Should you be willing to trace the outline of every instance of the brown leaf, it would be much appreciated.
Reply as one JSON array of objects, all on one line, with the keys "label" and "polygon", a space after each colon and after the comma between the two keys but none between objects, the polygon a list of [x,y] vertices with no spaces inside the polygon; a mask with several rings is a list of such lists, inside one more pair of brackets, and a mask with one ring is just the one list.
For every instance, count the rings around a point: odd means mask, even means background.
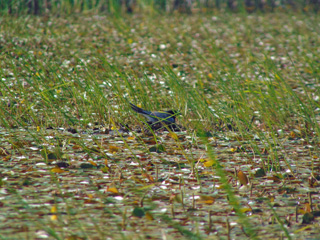
[{"label": "brown leaf", "polygon": [[311,208],[310,204],[309,203],[305,203],[304,206],[304,212],[306,213],[310,213],[312,211]]},{"label": "brown leaf", "polygon": [[143,173],[143,176],[147,178],[149,181],[153,183],[154,181],[153,177],[147,173]]},{"label": "brown leaf", "polygon": [[109,148],[109,152],[113,154],[119,151],[119,147],[110,145]]},{"label": "brown leaf", "polygon": [[119,192],[117,188],[115,187],[108,187],[107,190],[107,192],[110,192],[114,194],[119,194]]},{"label": "brown leaf", "polygon": [[154,220],[154,218],[152,214],[148,211],[148,213],[147,211],[145,215],[146,219],[150,220]]},{"label": "brown leaf", "polygon": [[56,168],[51,169],[51,172],[56,173],[62,173],[66,172],[66,171],[58,167],[54,167]]},{"label": "brown leaf", "polygon": [[97,163],[91,160],[90,160],[87,162],[93,165],[93,166],[97,167]]},{"label": "brown leaf", "polygon": [[179,139],[177,134],[173,132],[171,132],[167,135],[170,137],[175,140],[178,140]]},{"label": "brown leaf", "polygon": [[239,180],[242,185],[247,185],[249,181],[248,180],[247,176],[240,170],[239,170],[237,174]]},{"label": "brown leaf", "polygon": [[201,195],[199,200],[197,201],[200,203],[211,205],[212,204],[215,202],[215,197],[211,196]]}]

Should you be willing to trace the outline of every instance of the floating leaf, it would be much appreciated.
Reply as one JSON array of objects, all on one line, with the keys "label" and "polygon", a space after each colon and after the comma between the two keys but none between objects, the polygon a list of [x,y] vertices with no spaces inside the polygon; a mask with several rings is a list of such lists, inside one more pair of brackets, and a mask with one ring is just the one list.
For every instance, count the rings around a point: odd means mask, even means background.
[{"label": "floating leaf", "polygon": [[119,194],[119,193],[116,187],[108,187],[107,190],[107,192],[110,192],[115,194]]},{"label": "floating leaf", "polygon": [[108,173],[110,169],[108,166],[105,166],[101,168],[101,171],[104,173]]},{"label": "floating leaf", "polygon": [[145,215],[147,220],[154,220],[154,218],[152,214],[148,211],[148,213],[147,211]]},{"label": "floating leaf", "polygon": [[51,207],[51,213],[57,213],[57,209],[55,205]]},{"label": "floating leaf", "polygon": [[269,180],[273,180],[275,182],[281,182],[281,180],[279,176],[275,175],[271,176],[266,178]]},{"label": "floating leaf", "polygon": [[119,147],[115,146],[111,146],[113,145],[109,146],[109,152],[113,154],[118,152],[119,151]]},{"label": "floating leaf", "polygon": [[242,185],[247,185],[249,181],[248,180],[247,176],[240,170],[241,171],[238,171],[237,175],[239,180]]},{"label": "floating leaf", "polygon": [[203,164],[205,167],[210,167],[214,165],[215,164],[215,160],[211,159],[210,160],[208,159],[204,161]]},{"label": "floating leaf", "polygon": [[66,172],[66,171],[58,167],[54,167],[56,168],[51,169],[51,172],[56,173],[62,173]]},{"label": "floating leaf", "polygon": [[258,169],[254,175],[256,177],[262,177],[266,176],[265,170],[263,168],[259,168],[261,169]]},{"label": "floating leaf", "polygon": [[312,212],[311,207],[309,203],[305,203],[304,206],[304,212],[307,213],[311,212],[311,210]]},{"label": "floating leaf", "polygon": [[165,152],[165,147],[161,144],[154,146],[150,148],[149,149],[150,152],[154,152],[159,153]]},{"label": "floating leaf", "polygon": [[154,182],[154,180],[152,176],[147,173],[143,173],[143,176],[147,178],[150,182]]},{"label": "floating leaf", "polygon": [[61,159],[62,153],[60,149],[61,148],[56,148],[54,152],[50,151],[47,150],[49,149],[42,149],[40,152],[41,156],[46,160],[54,160]]},{"label": "floating leaf", "polygon": [[104,162],[104,163],[107,167],[108,163],[108,159],[105,159]]},{"label": "floating leaf", "polygon": [[171,132],[167,135],[170,137],[175,140],[178,140],[179,139],[177,134],[173,132]]},{"label": "floating leaf", "polygon": [[230,152],[236,152],[237,150],[237,148],[230,148]]},{"label": "floating leaf", "polygon": [[310,224],[315,218],[313,214],[309,212],[308,212],[304,214],[302,218],[302,223],[305,224]]},{"label": "floating leaf", "polygon": [[132,217],[133,216],[141,218],[144,216],[145,216],[145,212],[143,208],[138,207],[134,208],[134,209],[132,213]]},{"label": "floating leaf", "polygon": [[80,166],[80,168],[85,169],[90,169],[96,167],[90,163],[81,163]]},{"label": "floating leaf", "polygon": [[241,208],[240,211],[241,212],[243,213],[252,212],[252,209],[250,208]]},{"label": "floating leaf", "polygon": [[199,200],[198,201],[198,202],[210,205],[214,203],[216,199],[215,197],[211,196],[201,195]]},{"label": "floating leaf", "polygon": [[54,160],[58,159],[58,155],[54,153],[48,153],[47,158],[50,160]]},{"label": "floating leaf", "polygon": [[87,162],[93,165],[93,166],[97,167],[97,163],[91,160],[90,160]]},{"label": "floating leaf", "polygon": [[293,138],[297,137],[296,136],[295,132],[291,131],[290,133],[290,137]]},{"label": "floating leaf", "polygon": [[142,139],[143,142],[149,144],[156,144],[157,143],[155,139],[153,138],[151,139]]}]

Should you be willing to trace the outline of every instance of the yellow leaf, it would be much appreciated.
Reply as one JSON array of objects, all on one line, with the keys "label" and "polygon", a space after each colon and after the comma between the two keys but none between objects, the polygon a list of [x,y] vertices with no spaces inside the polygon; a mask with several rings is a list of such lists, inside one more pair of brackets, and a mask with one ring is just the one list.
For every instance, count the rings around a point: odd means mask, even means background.
[{"label": "yellow leaf", "polygon": [[304,206],[304,212],[306,213],[310,213],[312,211],[311,208],[310,204],[309,203],[305,203]]},{"label": "yellow leaf", "polygon": [[51,213],[57,213],[57,209],[56,206],[52,206],[51,211]]},{"label": "yellow leaf", "polygon": [[145,177],[151,182],[154,182],[154,180],[152,176],[146,173],[145,173],[141,175]]},{"label": "yellow leaf", "polygon": [[119,193],[117,189],[118,188],[112,187],[108,187],[107,191],[113,193],[118,194]]},{"label": "yellow leaf", "polygon": [[108,173],[109,172],[109,168],[110,167],[106,166],[102,168],[101,167],[101,171],[104,173]]},{"label": "yellow leaf", "polygon": [[129,135],[128,140],[134,140],[136,138],[134,136],[130,136]]},{"label": "yellow leaf", "polygon": [[204,171],[203,170],[202,175],[208,175],[212,176],[214,173],[211,171]]},{"label": "yellow leaf", "polygon": [[297,213],[301,214],[305,214],[306,212],[305,213],[304,209],[300,208],[298,210],[297,208]]},{"label": "yellow leaf", "polygon": [[240,170],[239,172],[238,170],[238,175],[237,173],[240,183],[243,185],[247,185],[249,181],[248,180],[247,176]]},{"label": "yellow leaf", "polygon": [[93,162],[95,161],[89,160],[88,162],[94,166],[97,166],[97,163]]},{"label": "yellow leaf", "polygon": [[232,152],[236,152],[238,150],[235,148],[231,148],[230,151]]},{"label": "yellow leaf", "polygon": [[52,215],[51,218],[52,221],[56,221],[57,219],[57,215]]},{"label": "yellow leaf", "polygon": [[222,184],[220,185],[219,185],[215,188],[220,189],[224,189],[224,185]]},{"label": "yellow leaf", "polygon": [[154,219],[153,215],[149,212],[148,213],[147,211],[145,215],[146,219],[150,220],[154,220]]},{"label": "yellow leaf", "polygon": [[243,213],[251,212],[253,210],[250,208],[242,208],[239,210]]},{"label": "yellow leaf", "polygon": [[54,167],[56,168],[51,169],[51,172],[56,173],[62,173],[66,172],[66,171],[58,167]]},{"label": "yellow leaf", "polygon": [[134,41],[130,38],[127,40],[128,44],[132,44],[133,42]]},{"label": "yellow leaf", "polygon": [[197,200],[201,203],[207,204],[209,205],[214,203],[215,202],[215,198],[211,196],[209,196],[201,195],[199,200]]},{"label": "yellow leaf", "polygon": [[215,160],[205,160],[207,161],[203,162],[203,165],[206,167],[211,167],[215,162]]},{"label": "yellow leaf", "polygon": [[41,131],[40,130],[40,126],[37,126],[37,132]]},{"label": "yellow leaf", "polygon": [[178,137],[176,133],[172,132],[171,132],[167,135],[170,137],[175,140],[178,140]]},{"label": "yellow leaf", "polygon": [[115,146],[109,146],[109,152],[113,154],[119,151],[119,147]]}]

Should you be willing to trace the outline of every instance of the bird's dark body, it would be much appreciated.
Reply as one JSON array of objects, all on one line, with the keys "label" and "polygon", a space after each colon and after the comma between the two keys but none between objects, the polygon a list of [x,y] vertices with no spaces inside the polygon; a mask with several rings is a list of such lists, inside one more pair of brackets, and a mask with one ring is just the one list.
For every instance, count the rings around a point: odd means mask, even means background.
[{"label": "bird's dark body", "polygon": [[172,110],[160,112],[154,112],[148,111],[138,107],[131,103],[130,104],[132,109],[136,112],[146,117],[148,123],[151,124],[160,123],[164,123],[169,125],[171,124],[175,124],[176,116],[177,114],[178,116],[179,112]]}]

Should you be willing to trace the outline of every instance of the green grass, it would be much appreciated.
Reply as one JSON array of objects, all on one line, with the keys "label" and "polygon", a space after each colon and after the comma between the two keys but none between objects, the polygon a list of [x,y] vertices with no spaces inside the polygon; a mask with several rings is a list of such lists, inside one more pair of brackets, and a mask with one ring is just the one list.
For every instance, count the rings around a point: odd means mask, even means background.
[{"label": "green grass", "polygon": [[[313,210],[319,210],[319,185],[311,182],[318,182],[320,117],[319,82],[319,16],[313,15],[275,13],[266,15],[220,14],[216,15],[130,16],[115,18],[98,15],[80,14],[64,18],[48,17],[1,17],[0,22],[1,53],[0,58],[0,129],[1,199],[2,209],[1,238],[33,238],[48,234],[56,240],[77,237],[86,239],[119,238],[170,238],[179,237],[199,239],[214,238],[300,238],[319,234],[317,217],[306,230],[301,223],[309,199],[307,194],[313,191]],[[144,119],[131,110],[128,101],[149,110],[176,109],[182,113],[177,122],[187,130],[174,134],[161,131],[148,133]],[[251,188],[240,188],[237,177],[239,169],[250,178]],[[61,160],[71,165],[64,171],[54,166]],[[158,154],[151,151],[155,146],[164,152]],[[266,172],[264,178],[257,175],[258,171]],[[212,166],[206,167],[204,161],[212,161]],[[140,219],[135,214],[134,209],[143,215]],[[294,220],[298,208],[298,222]],[[123,128],[128,128],[130,133],[124,133]]]}]

